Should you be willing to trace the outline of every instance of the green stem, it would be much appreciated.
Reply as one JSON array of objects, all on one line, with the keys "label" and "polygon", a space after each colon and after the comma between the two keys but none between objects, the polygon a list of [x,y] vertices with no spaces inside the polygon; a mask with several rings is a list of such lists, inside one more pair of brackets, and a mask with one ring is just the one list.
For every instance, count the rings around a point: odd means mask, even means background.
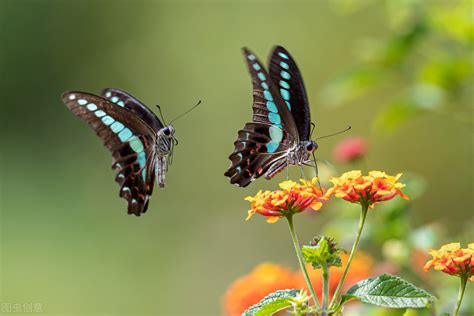
[{"label": "green stem", "polygon": [[329,298],[329,271],[328,267],[326,263],[325,263],[321,265],[322,269],[323,284],[322,301],[322,312],[321,316],[323,316],[327,315],[328,304]]},{"label": "green stem", "polygon": [[291,215],[286,216],[288,222],[289,228],[293,243],[299,263],[301,269],[303,273],[304,277],[305,280],[309,290],[310,290],[314,303],[319,310],[320,306],[320,305],[309,277],[305,264],[303,256],[299,242],[294,228],[293,219],[293,214],[289,214]]},{"label": "green stem", "polygon": [[361,235],[365,222],[368,210],[368,205],[364,204],[362,206],[362,210],[359,221],[359,225],[358,230],[355,241],[352,248],[347,264],[341,278],[335,291],[333,295],[333,297],[330,304],[331,308],[334,308],[339,294],[341,290],[344,281],[354,256],[357,250],[360,241]]},{"label": "green stem", "polygon": [[458,316],[458,314],[463,298],[467,282],[467,276],[462,276],[461,279],[460,289],[459,290],[457,302],[457,306],[455,311],[454,316]]}]

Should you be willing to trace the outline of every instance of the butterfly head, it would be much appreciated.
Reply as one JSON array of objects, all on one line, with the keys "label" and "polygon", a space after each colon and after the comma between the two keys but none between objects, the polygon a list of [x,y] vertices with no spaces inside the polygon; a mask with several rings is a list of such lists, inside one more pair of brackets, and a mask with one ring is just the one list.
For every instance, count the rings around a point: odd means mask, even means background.
[{"label": "butterfly head", "polygon": [[160,155],[164,156],[168,156],[171,154],[172,156],[173,149],[178,143],[178,141],[174,134],[175,134],[175,130],[172,125],[167,125],[159,130],[157,134],[157,141],[156,145],[157,151]]},{"label": "butterfly head", "polygon": [[174,138],[174,135],[175,131],[173,126],[171,125],[169,125],[165,127],[161,130],[162,135],[169,138]]},{"label": "butterfly head", "polygon": [[308,153],[312,153],[318,149],[318,145],[315,141],[311,140],[310,141],[306,141],[304,146]]}]

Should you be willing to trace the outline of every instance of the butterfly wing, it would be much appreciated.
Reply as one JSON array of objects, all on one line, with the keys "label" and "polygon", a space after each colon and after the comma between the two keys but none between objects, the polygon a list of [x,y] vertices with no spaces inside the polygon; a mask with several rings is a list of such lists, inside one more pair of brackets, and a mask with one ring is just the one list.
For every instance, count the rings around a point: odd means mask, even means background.
[{"label": "butterfly wing", "polygon": [[253,123],[247,123],[243,129],[239,131],[234,151],[229,157],[231,165],[225,174],[229,178],[231,183],[244,187],[257,178],[263,175],[268,179],[272,178],[275,174],[285,168],[288,162],[286,158],[288,149],[298,142],[298,131],[289,108],[280,96],[276,87],[255,55],[245,47],[243,53],[252,78],[253,90]]},{"label": "butterfly wing", "polygon": [[[252,122],[245,125],[243,129],[238,132],[238,139],[234,142],[235,150],[229,157],[231,161],[231,165],[225,174],[229,178],[231,183],[243,187],[245,187],[253,181],[263,175],[268,179],[272,178],[275,174],[283,169],[287,164],[287,149],[291,147],[293,140],[290,134],[275,126],[269,124]],[[269,152],[267,145],[275,141],[275,146],[278,146],[276,152]]]},{"label": "butterfly wing", "polygon": [[292,116],[298,130],[299,138],[301,141],[309,140],[310,136],[311,125],[310,111],[308,103],[307,96],[302,77],[298,68],[292,56],[282,46],[276,46],[273,51],[270,58],[269,67],[270,77],[273,83],[278,86],[279,94],[291,109]]},{"label": "butterfly wing", "polygon": [[116,181],[120,186],[120,196],[128,200],[128,212],[138,216],[147,210],[149,199],[153,189],[155,155],[153,146],[156,139],[154,130],[143,121],[140,117],[124,107],[118,106],[106,99],[95,95],[83,92],[65,92],[62,97],[64,103],[74,114],[86,122],[102,140],[107,148],[113,153],[113,167],[117,172]]},{"label": "butterfly wing", "polygon": [[274,125],[283,129],[289,133],[295,138],[298,139],[298,131],[294,120],[290,110],[279,94],[277,88],[268,75],[262,64],[255,55],[247,47],[242,49],[248,69],[252,79],[253,91],[253,121]]},{"label": "butterfly wing", "polygon": [[136,114],[146,123],[156,131],[164,127],[163,124],[155,114],[149,108],[136,98],[124,91],[119,89],[113,88],[107,88],[102,91],[102,97],[103,97],[120,106],[126,108],[130,110]]}]

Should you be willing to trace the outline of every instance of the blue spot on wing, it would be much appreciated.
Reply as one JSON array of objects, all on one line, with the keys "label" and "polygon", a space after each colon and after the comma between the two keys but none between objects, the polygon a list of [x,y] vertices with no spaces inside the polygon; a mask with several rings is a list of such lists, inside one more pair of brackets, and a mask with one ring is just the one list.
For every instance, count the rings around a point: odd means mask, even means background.
[{"label": "blue spot on wing", "polygon": [[285,62],[281,61],[280,64],[281,67],[285,69],[289,69],[289,65]]},{"label": "blue spot on wing", "polygon": [[115,133],[117,133],[124,129],[124,125],[120,122],[117,121],[115,122],[110,126],[111,130]]},{"label": "blue spot on wing", "polygon": [[279,83],[281,87],[286,89],[290,89],[290,86],[286,81],[280,80]]},{"label": "blue spot on wing", "polygon": [[130,129],[126,128],[124,128],[118,135],[119,139],[123,142],[127,141],[133,134]]},{"label": "blue spot on wing", "polygon": [[270,142],[266,144],[267,150],[270,153],[272,153],[276,151],[279,145],[279,143],[278,143],[271,141],[273,142]]},{"label": "blue spot on wing", "polygon": [[290,99],[290,95],[289,91],[284,89],[280,89],[280,93],[283,99],[287,101]]},{"label": "blue spot on wing", "polygon": [[138,154],[137,159],[138,163],[141,169],[142,168],[144,167],[146,163],[146,159],[145,152],[142,151]]},{"label": "blue spot on wing", "polygon": [[101,110],[98,110],[94,112],[95,116],[100,118],[101,117],[105,116],[106,114],[105,112]]},{"label": "blue spot on wing", "polygon": [[273,101],[273,98],[271,94],[268,90],[266,90],[262,93],[264,94],[264,98],[268,101]]},{"label": "blue spot on wing", "polygon": [[289,59],[288,55],[284,54],[283,52],[279,52],[278,55],[283,58],[285,59]]},{"label": "blue spot on wing", "polygon": [[93,111],[97,110],[97,108],[96,104],[92,103],[91,103],[86,106],[88,110]]},{"label": "blue spot on wing", "polygon": [[107,125],[111,125],[115,120],[111,117],[107,115],[108,116],[105,116],[101,119],[104,124]]},{"label": "blue spot on wing", "polygon": [[287,71],[281,71],[280,74],[282,78],[287,79],[287,80],[291,78],[290,72],[289,74]]},{"label": "blue spot on wing", "polygon": [[272,101],[267,101],[266,106],[269,111],[274,113],[278,113],[278,110],[275,103]]},{"label": "blue spot on wing", "polygon": [[141,140],[136,137],[131,140],[130,140],[129,144],[132,149],[133,150],[138,153],[143,151],[144,147],[143,146],[143,142],[142,144]]},{"label": "blue spot on wing", "polygon": [[271,112],[270,112],[268,116],[269,120],[274,124],[279,124],[281,123],[281,119],[279,114]]},{"label": "blue spot on wing", "polygon": [[276,151],[280,144],[283,138],[283,133],[282,129],[279,128],[274,126],[269,127],[269,132],[271,140],[271,141],[266,144],[267,150],[267,151],[271,153]]}]

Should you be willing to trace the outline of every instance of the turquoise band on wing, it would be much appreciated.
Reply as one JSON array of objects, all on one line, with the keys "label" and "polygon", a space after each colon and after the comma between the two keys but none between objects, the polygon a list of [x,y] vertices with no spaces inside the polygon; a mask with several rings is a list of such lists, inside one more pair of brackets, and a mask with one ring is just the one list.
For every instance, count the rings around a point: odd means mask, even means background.
[{"label": "turquoise band on wing", "polygon": [[[144,150],[144,146],[141,140],[137,136],[133,135],[133,132],[122,123],[107,115],[105,111],[98,109],[97,105],[93,103],[88,103],[88,101],[84,99],[80,99],[76,101],[79,105],[84,106],[88,110],[94,113],[95,116],[100,119],[102,123],[110,128],[113,133],[117,134],[117,136],[121,142],[128,142],[131,149],[138,154],[137,157],[137,161],[141,169],[143,169],[141,174],[145,181],[146,175],[146,156]],[[117,97],[115,96],[111,98],[111,101],[116,103],[120,106],[125,106],[123,102]],[[75,95],[71,95],[69,98],[74,101]],[[124,190],[129,189],[124,186]]]}]

